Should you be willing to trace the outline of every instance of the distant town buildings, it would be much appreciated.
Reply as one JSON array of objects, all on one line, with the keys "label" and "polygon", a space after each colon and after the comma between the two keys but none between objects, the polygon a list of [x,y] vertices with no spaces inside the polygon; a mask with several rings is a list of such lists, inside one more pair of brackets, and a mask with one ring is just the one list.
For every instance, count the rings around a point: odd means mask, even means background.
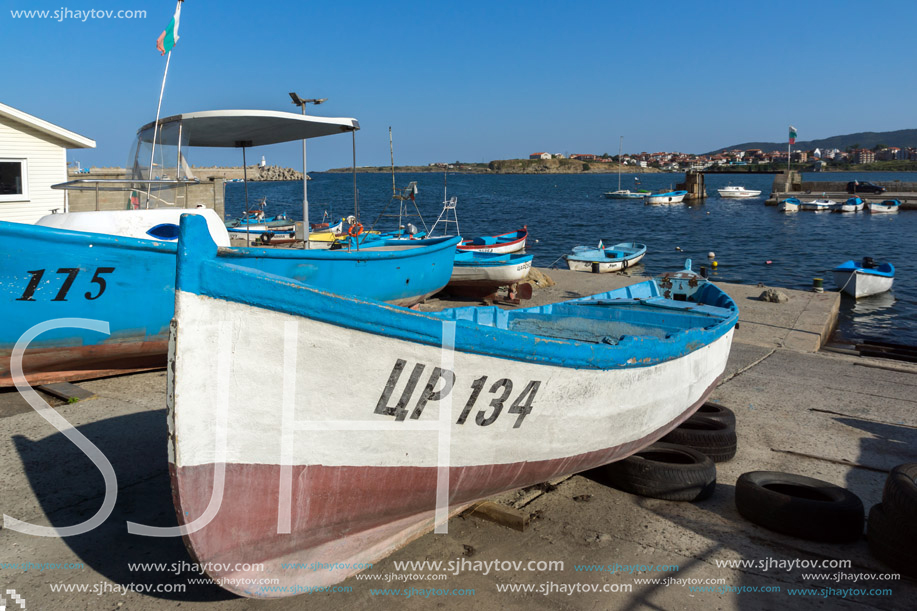
[{"label": "distant town buildings", "polygon": [[[570,159],[582,161],[616,163],[644,168],[654,167],[669,171],[702,170],[717,166],[740,166],[764,164],[787,164],[787,150],[766,152],[761,149],[740,150],[736,149],[709,155],[698,155],[675,152],[658,152],[621,155],[620,159],[616,156],[579,153],[569,155]],[[917,148],[881,147],[876,150],[859,148],[854,150],[842,151],[836,148],[805,150],[796,149],[790,152],[792,163],[807,163],[820,162],[820,167],[824,167],[825,162],[866,164],[878,161],[909,160],[917,160]],[[564,155],[540,152],[529,154],[529,159],[563,159]]]}]

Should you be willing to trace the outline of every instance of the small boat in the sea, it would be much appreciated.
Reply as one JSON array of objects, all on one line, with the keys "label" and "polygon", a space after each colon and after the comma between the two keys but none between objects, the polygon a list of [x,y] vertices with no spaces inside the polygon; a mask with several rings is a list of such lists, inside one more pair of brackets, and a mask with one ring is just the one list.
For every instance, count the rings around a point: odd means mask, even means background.
[{"label": "small boat in the sea", "polygon": [[790,197],[783,200],[778,204],[778,211],[783,212],[790,213],[799,211],[801,203],[799,199],[794,197]]},{"label": "small boat in the sea", "polygon": [[801,202],[800,209],[804,211],[826,212],[831,210],[837,203],[836,201],[826,198],[821,198],[810,201],[805,201]]},{"label": "small boat in the sea", "polygon": [[847,199],[845,202],[835,204],[833,211],[838,213],[855,212],[862,211],[865,206],[864,200],[856,196]]},{"label": "small boat in the sea", "polygon": [[646,252],[646,245],[634,242],[617,244],[606,249],[601,241],[597,247],[579,246],[573,248],[573,253],[564,256],[569,270],[586,272],[605,273],[619,271],[635,265],[641,261]]},{"label": "small boat in the sea", "polygon": [[748,198],[760,196],[762,191],[747,189],[743,186],[727,186],[717,190],[720,197],[723,198]]},{"label": "small boat in the sea", "polygon": [[651,194],[650,190],[642,190],[632,191],[625,189],[611,192],[607,192],[603,194],[604,197],[610,199],[642,199]]},{"label": "small boat in the sea", "polygon": [[645,201],[646,204],[673,204],[682,202],[687,194],[687,191],[683,190],[679,190],[677,191],[672,191],[650,194],[646,196]]},{"label": "small boat in the sea", "polygon": [[[413,311],[357,297],[345,297],[233,264],[206,241],[202,225],[183,218],[168,376],[169,469],[176,512],[188,551],[216,583],[242,597],[283,597],[338,583],[409,543],[477,500],[619,460],[655,442],[696,412],[723,376],[738,315],[737,305],[723,290],[687,269],[618,290],[564,302],[509,311],[494,307],[463,307],[435,313]],[[301,570],[315,561],[336,570]],[[273,579],[269,587],[258,584],[265,574]]]},{"label": "small boat in the sea", "polygon": [[265,209],[267,205],[265,196],[253,209],[245,211],[242,217],[224,222],[229,234],[244,234],[248,233],[257,234],[268,232],[290,232],[295,230],[295,224],[284,214],[266,216]]},{"label": "small boat in the sea", "polygon": [[456,295],[481,298],[494,294],[499,288],[513,285],[524,280],[528,275],[532,265],[533,255],[517,254],[513,253],[505,254],[456,251],[452,273],[446,291]]},{"label": "small boat in the sea", "polygon": [[901,203],[896,199],[891,199],[880,202],[869,202],[868,207],[868,211],[873,214],[878,214],[895,213],[899,212]]},{"label": "small boat in the sea", "polygon": [[496,235],[478,237],[471,239],[463,240],[457,248],[462,251],[503,254],[516,252],[524,249],[528,235],[527,226],[523,226],[523,228],[519,230]]},{"label": "small boat in the sea", "polygon": [[851,260],[847,261],[832,270],[835,282],[840,290],[856,298],[864,297],[889,291],[893,286],[895,272],[894,267],[890,262],[879,263],[870,257],[864,257],[861,263]]}]

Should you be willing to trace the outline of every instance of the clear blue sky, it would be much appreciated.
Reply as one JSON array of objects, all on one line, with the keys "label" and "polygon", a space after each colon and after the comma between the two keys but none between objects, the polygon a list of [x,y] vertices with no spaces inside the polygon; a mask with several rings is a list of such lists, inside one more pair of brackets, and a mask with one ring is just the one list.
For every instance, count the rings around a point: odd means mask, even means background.
[{"label": "clear blue sky", "polygon": [[[314,114],[356,117],[363,128],[357,136],[357,165],[388,165],[388,125],[394,129],[396,164],[523,158],[534,151],[616,153],[623,134],[626,152],[670,150],[696,153],[747,141],[785,141],[788,124],[796,125],[801,140],[855,132],[914,128],[915,52],[912,42],[917,6],[914,2],[608,2],[476,1],[258,2],[186,0],[164,98],[163,115],[218,108],[252,108],[296,111],[286,93],[329,98]],[[0,46],[6,59],[0,101],[97,140],[97,150],[70,152],[85,165],[123,165],[136,128],[154,118],[164,62],[153,45],[174,11],[173,0],[16,0],[2,2]],[[146,19],[12,19],[11,9],[146,9]],[[317,170],[350,165],[350,138],[343,136],[310,141],[309,168]],[[295,167],[301,162],[298,144],[253,149],[253,157]],[[199,151],[193,163],[236,163],[238,152]]]}]

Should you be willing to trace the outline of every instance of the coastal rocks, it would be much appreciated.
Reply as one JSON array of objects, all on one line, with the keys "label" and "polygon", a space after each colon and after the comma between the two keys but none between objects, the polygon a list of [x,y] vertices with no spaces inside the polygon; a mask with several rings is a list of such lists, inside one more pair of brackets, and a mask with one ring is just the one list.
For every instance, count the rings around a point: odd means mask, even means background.
[{"label": "coastal rocks", "polygon": [[556,285],[551,277],[536,268],[531,268],[527,277],[526,281],[530,282],[539,288],[545,288]]},{"label": "coastal rocks", "polygon": [[258,168],[258,173],[249,179],[253,181],[302,181],[302,173],[289,168],[284,168],[277,166],[266,166]]},{"label": "coastal rocks", "polygon": [[778,303],[786,303],[789,299],[786,293],[773,288],[768,288],[759,295],[759,300],[767,302]]}]

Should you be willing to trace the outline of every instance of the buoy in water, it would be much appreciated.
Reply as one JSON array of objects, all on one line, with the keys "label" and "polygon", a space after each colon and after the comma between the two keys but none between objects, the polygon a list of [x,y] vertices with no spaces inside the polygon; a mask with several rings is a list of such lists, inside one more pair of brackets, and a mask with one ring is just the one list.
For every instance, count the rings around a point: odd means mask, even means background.
[{"label": "buoy in water", "polygon": [[675,249],[677,251],[681,251],[682,249],[678,246],[676,246]]},{"label": "buoy in water", "polygon": [[707,256],[708,256],[709,259],[713,259],[715,258],[715,254],[713,251],[709,251]]},{"label": "buoy in water", "polygon": [[768,265],[772,264],[772,261],[771,260],[767,260],[765,263]]},{"label": "buoy in water", "polygon": [[714,269],[718,267],[718,262],[714,260],[711,264]]}]

